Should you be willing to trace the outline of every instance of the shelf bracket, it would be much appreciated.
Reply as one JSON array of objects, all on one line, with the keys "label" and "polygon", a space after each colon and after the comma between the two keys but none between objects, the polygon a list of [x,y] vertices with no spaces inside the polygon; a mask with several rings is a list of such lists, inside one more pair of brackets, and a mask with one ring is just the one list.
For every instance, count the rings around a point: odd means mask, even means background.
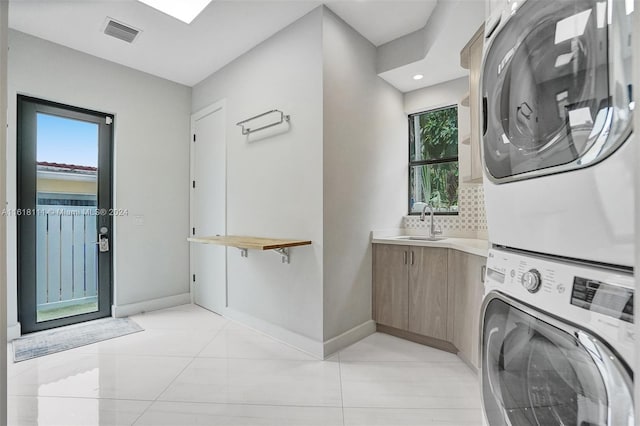
[{"label": "shelf bracket", "polygon": [[290,253],[289,248],[277,248],[273,250],[282,256],[282,263],[290,264]]},{"label": "shelf bracket", "polygon": [[242,248],[240,248],[241,257],[246,258],[248,258],[248,249]]}]

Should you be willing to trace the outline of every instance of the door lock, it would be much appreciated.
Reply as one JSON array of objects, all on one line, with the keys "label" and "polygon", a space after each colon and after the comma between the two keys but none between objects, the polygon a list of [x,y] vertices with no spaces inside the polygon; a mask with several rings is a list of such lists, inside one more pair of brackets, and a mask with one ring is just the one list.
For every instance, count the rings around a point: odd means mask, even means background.
[{"label": "door lock", "polygon": [[98,235],[98,240],[96,244],[97,244],[99,248],[99,252],[109,252],[109,239],[107,234],[108,230],[106,227],[102,227],[99,234]]}]

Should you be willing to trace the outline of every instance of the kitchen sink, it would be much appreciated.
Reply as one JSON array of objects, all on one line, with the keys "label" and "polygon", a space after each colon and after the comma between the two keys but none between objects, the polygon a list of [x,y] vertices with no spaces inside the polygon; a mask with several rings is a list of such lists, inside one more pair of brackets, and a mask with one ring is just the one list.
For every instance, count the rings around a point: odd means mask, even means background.
[{"label": "kitchen sink", "polygon": [[427,236],[399,236],[401,237],[397,237],[397,239],[407,240],[424,241],[441,241],[447,239],[447,237],[436,237],[432,238]]}]

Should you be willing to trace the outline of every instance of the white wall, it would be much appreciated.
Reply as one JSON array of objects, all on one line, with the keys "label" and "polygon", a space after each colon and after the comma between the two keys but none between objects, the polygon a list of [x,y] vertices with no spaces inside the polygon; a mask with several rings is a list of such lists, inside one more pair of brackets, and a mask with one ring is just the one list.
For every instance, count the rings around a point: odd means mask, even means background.
[{"label": "white wall", "polygon": [[401,93],[376,75],[376,50],[374,46],[329,10],[325,8],[323,26],[324,78],[324,335],[325,342],[371,320],[371,276],[372,269],[370,233],[373,229],[399,228],[402,216],[406,213],[408,176],[407,162],[408,154],[408,126]]},{"label": "white wall", "polygon": [[[189,132],[192,89],[18,32],[10,31],[9,88],[8,208],[16,208],[16,95],[20,93],[71,105],[115,114],[115,206],[130,211],[128,216],[115,218],[115,272],[114,276],[115,294],[114,303],[117,307],[158,298],[173,296],[189,292],[187,235],[189,223],[188,205],[189,165]],[[16,219],[9,217],[9,253],[8,318],[10,327],[16,323]],[[135,216],[143,216],[143,225],[136,225]]]},{"label": "white wall", "polygon": [[[229,248],[227,265],[229,316],[242,315],[244,322],[292,343],[296,336],[307,339],[310,345],[297,345],[319,355],[322,341],[322,267],[323,263],[322,158],[322,9],[317,9],[242,56],[194,87],[192,108],[194,112],[221,99],[227,99],[227,234],[313,240],[312,246],[291,249],[291,264],[282,264],[278,255],[273,252],[249,251],[249,258],[241,258],[238,249]],[[245,137],[235,123],[271,109],[279,109],[291,115],[290,130],[282,132],[285,127],[256,134],[250,138]],[[289,331],[295,336],[284,336]]]},{"label": "white wall", "polygon": [[[7,81],[8,24],[8,2],[0,0],[0,130],[0,155],[0,176],[6,176],[6,153]],[[0,344],[5,348],[7,339],[7,303],[6,246],[6,221],[0,219]],[[7,421],[7,352],[3,350],[0,354],[0,424],[4,425]],[[5,206],[6,194],[6,186],[0,185],[0,203]]]}]

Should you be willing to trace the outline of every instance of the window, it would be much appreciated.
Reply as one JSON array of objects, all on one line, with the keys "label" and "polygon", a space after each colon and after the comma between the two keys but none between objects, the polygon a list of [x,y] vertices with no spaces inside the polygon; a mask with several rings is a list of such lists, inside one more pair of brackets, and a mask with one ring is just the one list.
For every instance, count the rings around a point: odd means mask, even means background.
[{"label": "window", "polygon": [[441,214],[458,214],[458,187],[459,183],[457,106],[451,106],[409,116],[409,154],[409,214],[419,214],[427,204],[431,204],[435,212]]}]

